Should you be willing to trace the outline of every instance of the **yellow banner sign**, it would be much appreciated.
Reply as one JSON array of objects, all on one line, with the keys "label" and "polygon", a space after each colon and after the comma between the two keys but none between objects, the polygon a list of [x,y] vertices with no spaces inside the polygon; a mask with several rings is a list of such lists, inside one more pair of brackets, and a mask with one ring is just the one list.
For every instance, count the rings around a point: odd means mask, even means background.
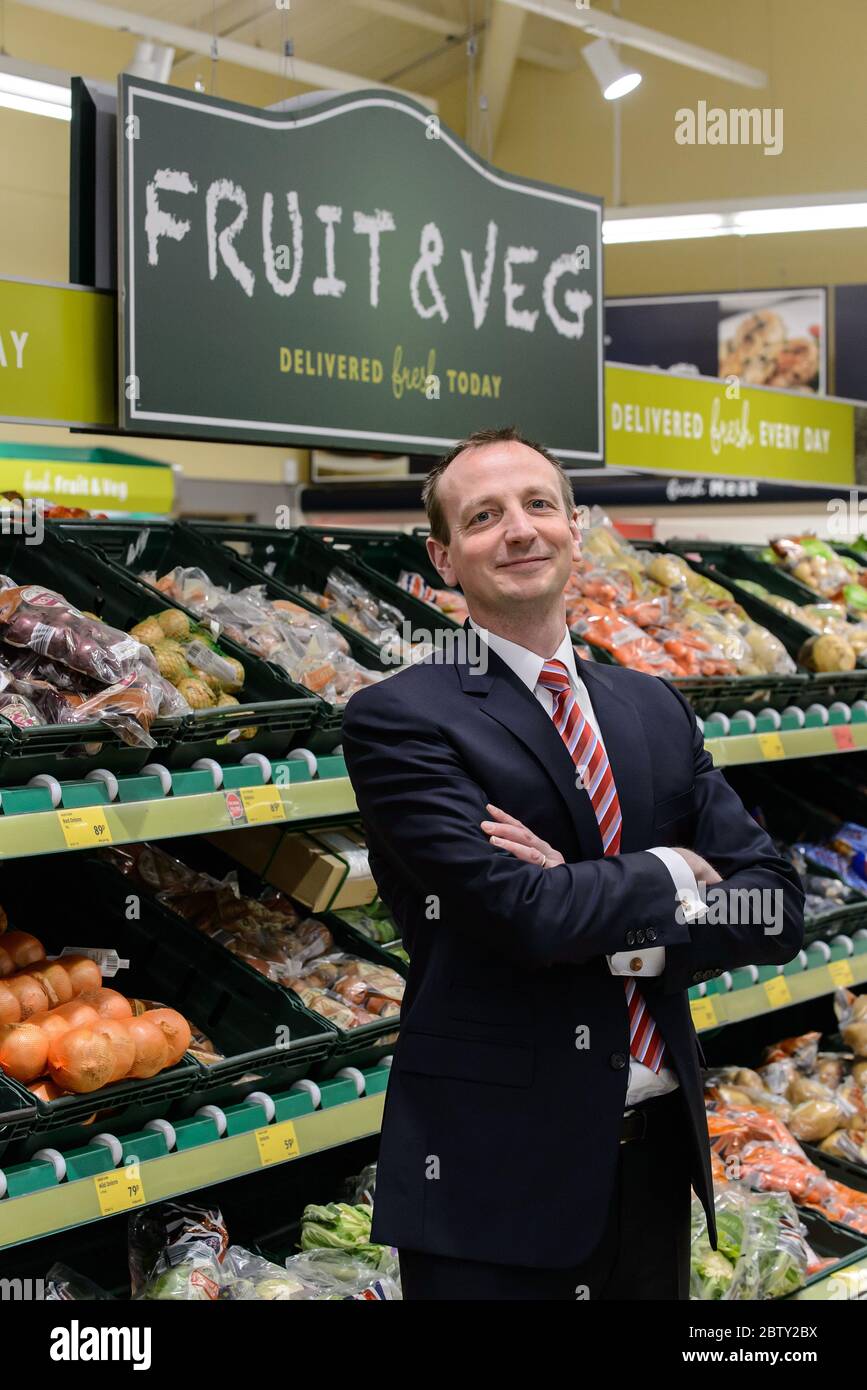
[{"label": "yellow banner sign", "polygon": [[115,301],[112,295],[84,288],[11,280],[0,280],[0,418],[10,422],[67,425],[102,428],[116,424],[115,347]]},{"label": "yellow banner sign", "polygon": [[736,382],[699,377],[682,377],[659,371],[608,365],[605,370],[606,408],[606,462],[611,465],[657,471],[729,476],[820,484],[854,484],[854,414],[853,405],[830,399],[744,386]]}]

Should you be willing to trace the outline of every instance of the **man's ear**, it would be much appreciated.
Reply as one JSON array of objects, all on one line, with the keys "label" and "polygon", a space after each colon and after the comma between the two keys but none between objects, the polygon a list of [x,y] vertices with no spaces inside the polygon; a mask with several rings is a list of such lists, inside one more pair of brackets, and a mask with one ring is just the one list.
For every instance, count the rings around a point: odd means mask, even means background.
[{"label": "man's ear", "polygon": [[456,586],[458,582],[456,574],[449,560],[448,547],[438,540],[429,536],[426,540],[426,546],[429,558],[447,586]]},{"label": "man's ear", "polygon": [[581,553],[582,531],[578,518],[578,507],[574,507],[569,522],[569,526],[572,537],[572,559],[575,564],[580,560]]}]

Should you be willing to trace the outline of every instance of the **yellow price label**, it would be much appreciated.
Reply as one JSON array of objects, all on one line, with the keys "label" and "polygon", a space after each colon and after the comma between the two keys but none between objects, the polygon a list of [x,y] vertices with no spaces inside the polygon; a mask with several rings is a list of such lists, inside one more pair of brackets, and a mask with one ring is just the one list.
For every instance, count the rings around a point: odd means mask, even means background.
[{"label": "yellow price label", "polygon": [[786,749],[778,732],[758,734],[758,742],[764,759],[780,759],[786,757]]},{"label": "yellow price label", "polygon": [[693,1023],[696,1030],[700,1030],[718,1026],[718,1021],[713,999],[706,996],[695,999],[690,999],[690,1009]]},{"label": "yellow price label", "polygon": [[279,788],[272,786],[240,788],[240,795],[249,824],[286,820],[286,809],[279,792]]},{"label": "yellow price label", "polygon": [[265,1166],[298,1157],[300,1150],[293,1121],[286,1121],[267,1126],[254,1132],[259,1150],[261,1164]]},{"label": "yellow price label", "polygon": [[854,976],[850,962],[846,959],[841,959],[828,963],[828,970],[835,987],[842,987],[850,985],[854,983]]},{"label": "yellow price label", "polygon": [[68,848],[73,849],[85,848],[112,843],[112,838],[103,807],[89,807],[72,810],[61,810],[56,812]]},{"label": "yellow price label", "polygon": [[109,1216],[144,1204],[146,1199],[141,1175],[131,1177],[122,1171],[94,1175],[93,1179],[102,1216]]},{"label": "yellow price label", "polygon": [[773,1008],[792,1003],[792,997],[786,978],[778,975],[764,982],[764,990],[769,1003]]}]

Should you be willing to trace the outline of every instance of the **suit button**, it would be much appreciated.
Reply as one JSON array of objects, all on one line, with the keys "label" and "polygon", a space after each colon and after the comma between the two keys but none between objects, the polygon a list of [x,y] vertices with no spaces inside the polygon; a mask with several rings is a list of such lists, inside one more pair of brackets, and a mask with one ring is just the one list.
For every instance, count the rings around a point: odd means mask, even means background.
[{"label": "suit button", "polygon": [[620,1070],[624,1068],[627,1064],[627,1058],[626,1054],[620,1053],[612,1053],[610,1059],[610,1064],[613,1069]]},{"label": "suit button", "polygon": [[655,942],[657,938],[657,934],[655,930],[649,927],[646,932],[646,940],[650,943]]},{"label": "suit button", "polygon": [[643,945],[645,941],[645,933],[643,929],[638,929],[635,934],[636,938],[636,944]]},{"label": "suit button", "polygon": [[631,959],[629,964],[632,971],[639,972],[643,965],[643,959],[639,955]]},{"label": "suit button", "polygon": [[625,937],[625,941],[626,945],[631,947],[636,944],[636,936],[635,932],[631,931],[627,931]]}]

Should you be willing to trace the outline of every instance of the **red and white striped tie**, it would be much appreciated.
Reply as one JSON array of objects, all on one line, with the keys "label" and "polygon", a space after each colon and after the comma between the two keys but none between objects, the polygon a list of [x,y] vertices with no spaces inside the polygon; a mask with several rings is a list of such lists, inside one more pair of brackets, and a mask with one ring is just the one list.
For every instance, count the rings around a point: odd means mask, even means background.
[{"label": "red and white striped tie", "polygon": [[[607,754],[589,722],[584,717],[573,694],[565,665],[557,660],[545,661],[538,683],[550,690],[555,700],[552,719],[581,775],[581,782],[588,793],[599,825],[605,855],[618,853],[620,848],[622,817],[619,800]],[[663,1065],[665,1050],[664,1040],[649,1011],[635,980],[624,976],[629,1018],[631,1056],[657,1073]]]}]

